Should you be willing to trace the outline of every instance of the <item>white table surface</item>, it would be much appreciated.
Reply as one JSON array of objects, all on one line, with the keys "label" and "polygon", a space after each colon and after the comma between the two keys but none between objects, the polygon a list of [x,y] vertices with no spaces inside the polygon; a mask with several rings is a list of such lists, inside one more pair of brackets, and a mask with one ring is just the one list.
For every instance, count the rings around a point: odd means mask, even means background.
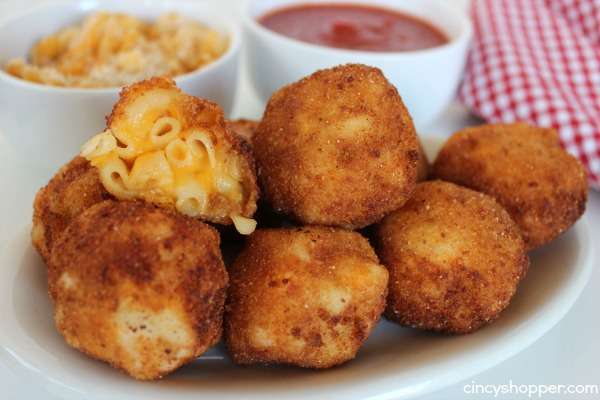
[{"label": "white table surface", "polygon": [[[474,382],[478,384],[507,384],[511,381],[515,384],[562,384],[566,385],[589,384],[600,385],[600,314],[598,310],[600,303],[600,262],[597,258],[594,272],[588,285],[575,305],[561,322],[529,348],[512,358],[489,370],[455,385],[423,397],[424,400],[439,400],[467,398],[472,399],[494,399],[494,394],[474,395],[465,395],[463,387]],[[23,382],[4,365],[0,363],[0,399],[13,400],[45,399],[58,400],[31,382]],[[421,134],[448,135],[460,127],[475,123],[467,111],[458,104],[454,104],[437,120]],[[242,78],[237,101],[233,117],[260,117],[263,106],[257,99],[242,67]],[[586,214],[594,236],[593,240],[600,245],[600,193],[591,191]],[[0,19],[46,0],[0,0]],[[547,395],[543,399],[585,399],[600,398],[600,395]],[[239,3],[235,0],[223,1],[219,3],[233,12]],[[527,394],[498,396],[507,399],[528,399]]]}]

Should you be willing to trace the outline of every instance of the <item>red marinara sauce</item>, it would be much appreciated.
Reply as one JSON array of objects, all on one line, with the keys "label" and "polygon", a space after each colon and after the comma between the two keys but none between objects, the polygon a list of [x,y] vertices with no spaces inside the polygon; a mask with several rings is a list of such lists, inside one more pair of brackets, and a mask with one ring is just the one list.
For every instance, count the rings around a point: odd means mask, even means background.
[{"label": "red marinara sauce", "polygon": [[448,42],[448,37],[437,28],[425,20],[389,9],[365,5],[337,3],[335,4],[305,4],[277,9],[259,18],[259,23],[273,31],[295,39],[314,44],[337,48],[366,51],[389,52],[396,52],[417,50],[430,48],[442,45]]}]

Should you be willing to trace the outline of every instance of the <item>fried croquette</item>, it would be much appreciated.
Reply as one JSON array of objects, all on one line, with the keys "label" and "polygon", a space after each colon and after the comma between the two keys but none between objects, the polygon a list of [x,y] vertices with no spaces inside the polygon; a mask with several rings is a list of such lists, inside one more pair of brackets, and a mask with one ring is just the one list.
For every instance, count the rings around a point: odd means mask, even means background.
[{"label": "fried croquette", "polygon": [[388,268],[390,275],[386,317],[405,326],[447,333],[469,333],[494,320],[507,307],[527,269],[529,263],[524,244],[518,228],[507,212],[490,196],[443,181],[430,181],[418,184],[413,197],[400,209],[387,216],[378,227],[378,250],[382,261]]},{"label": "fried croquette", "polygon": [[379,264],[377,257],[367,240],[357,233],[334,228],[307,227],[287,229],[259,229],[248,238],[245,248],[230,269],[231,282],[225,314],[225,337],[228,351],[237,364],[280,363],[311,368],[327,368],[353,359],[379,319],[385,305],[388,277],[387,270]]},{"label": "fried croquette", "polygon": [[228,120],[228,124],[231,130],[240,137],[245,140],[248,144],[252,145],[252,139],[258,127],[259,122],[257,121],[246,119]]},{"label": "fried croquette", "polygon": [[420,182],[424,181],[428,179],[429,171],[430,167],[428,159],[424,149],[420,140],[418,142],[418,150],[419,154],[417,164],[417,177],[415,181]]},{"label": "fried croquette", "polygon": [[464,129],[454,134],[442,148],[434,163],[433,170],[434,177],[453,182],[489,194],[504,206],[519,226],[528,249],[534,249],[551,241],[574,224],[584,212],[587,198],[587,182],[585,170],[580,162],[561,148],[558,136],[555,130],[535,127],[522,123],[501,125],[485,125]]},{"label": "fried croquette", "polygon": [[90,207],[74,219],[55,244],[49,263],[49,292],[54,304],[54,319],[57,328],[69,345],[93,357],[104,361],[138,379],[146,380],[160,378],[199,356],[220,339],[222,328],[222,316],[228,279],[219,248],[219,237],[214,229],[199,221],[145,202],[117,201],[109,200]]},{"label": "fried croquette", "polygon": [[259,179],[266,198],[277,211],[291,216],[301,223],[336,226],[352,229],[361,228],[379,220],[386,214],[402,206],[413,192],[417,176],[418,144],[412,120],[397,91],[386,79],[379,69],[357,64],[349,64],[319,71],[297,82],[284,87],[273,94],[253,138],[253,148],[259,171]]},{"label": "fried croquette", "polygon": [[56,239],[65,229],[72,219],[91,206],[112,197],[104,188],[100,181],[98,171],[91,166],[89,162],[83,158],[78,156],[62,167],[50,181],[47,185],[40,189],[36,195],[34,202],[33,223],[31,235],[33,244],[46,263],[49,259],[52,246]]},{"label": "fried croquette", "polygon": [[250,233],[256,224],[251,218],[255,211],[258,194],[253,157],[249,145],[230,130],[221,109],[217,104],[185,94],[169,78],[153,78],[127,87],[120,93],[120,97],[107,120],[107,129],[94,137],[83,146],[82,153],[100,172],[100,178],[106,189],[118,199],[140,199],[176,210],[186,215],[219,224],[234,224],[241,233]]}]

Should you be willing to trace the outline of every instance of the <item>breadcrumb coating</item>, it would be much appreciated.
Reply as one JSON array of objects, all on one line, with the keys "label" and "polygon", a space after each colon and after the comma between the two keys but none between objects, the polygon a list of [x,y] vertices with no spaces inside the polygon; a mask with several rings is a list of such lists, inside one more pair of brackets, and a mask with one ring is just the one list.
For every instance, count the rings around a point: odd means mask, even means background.
[{"label": "breadcrumb coating", "polygon": [[390,84],[379,69],[357,64],[349,64],[319,71],[297,82],[284,87],[273,94],[253,139],[254,152],[259,170],[259,179],[266,198],[278,212],[290,215],[301,223],[343,227],[350,229],[361,228],[379,220],[386,214],[403,205],[413,192],[417,175],[418,143],[411,118],[394,86]]},{"label": "breadcrumb coating", "polygon": [[220,339],[222,328],[222,319],[228,276],[221,257],[218,234],[213,228],[197,220],[142,202],[108,200],[90,207],[74,219],[56,243],[50,258],[48,272],[49,292],[54,304],[54,319],[57,328],[69,345],[92,357],[104,361],[138,379],[148,380],[160,378],[199,356]]},{"label": "breadcrumb coating", "polygon": [[527,269],[529,262],[519,230],[506,211],[490,196],[443,181],[430,181],[418,184],[413,197],[400,209],[387,216],[378,227],[378,251],[382,261],[388,268],[390,276],[386,315],[390,319],[406,326],[447,333],[469,333],[496,319],[508,305]]},{"label": "breadcrumb coating", "polygon": [[386,269],[380,264],[368,241],[357,233],[334,228],[306,227],[302,228],[258,230],[249,237],[245,248],[230,269],[231,281],[225,315],[225,335],[228,351],[237,364],[280,363],[312,368],[326,368],[343,363],[353,358],[378,321],[385,305],[388,277]]},{"label": "breadcrumb coating", "polygon": [[46,263],[49,259],[53,244],[68,225],[72,219],[91,206],[112,197],[104,188],[100,180],[97,170],[84,158],[77,156],[61,168],[47,184],[37,192],[34,202],[33,225],[31,235],[33,244]]},{"label": "breadcrumb coating", "polygon": [[520,228],[528,249],[534,249],[548,243],[572,226],[585,211],[588,187],[585,169],[577,159],[566,152],[560,145],[558,134],[555,130],[530,126],[524,123],[510,124],[484,125],[464,129],[452,135],[439,153],[433,165],[433,175],[437,178],[453,182],[489,194],[505,207]]},{"label": "breadcrumb coating", "polygon": [[238,119],[236,120],[231,120],[227,121],[229,128],[236,134],[243,139],[249,144],[252,145],[252,140],[257,129],[260,121],[256,121],[247,119]]}]

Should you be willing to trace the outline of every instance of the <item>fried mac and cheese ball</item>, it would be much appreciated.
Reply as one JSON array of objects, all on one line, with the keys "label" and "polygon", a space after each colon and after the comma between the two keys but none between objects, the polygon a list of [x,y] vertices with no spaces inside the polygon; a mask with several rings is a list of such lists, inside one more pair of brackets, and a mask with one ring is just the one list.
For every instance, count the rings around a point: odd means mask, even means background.
[{"label": "fried mac and cheese ball", "polygon": [[464,129],[451,136],[439,153],[433,167],[433,174],[438,178],[449,181],[489,194],[505,207],[520,228],[528,249],[533,249],[551,241],[574,224],[584,211],[587,198],[587,182],[585,170],[579,161],[561,148],[557,132],[552,129],[540,128],[521,123],[513,124],[485,125]]},{"label": "fried mac and cheese ball", "polygon": [[234,361],[239,364],[268,363],[280,363],[312,368],[327,368],[353,359],[379,319],[384,308],[388,279],[387,269],[379,264],[378,259],[367,240],[357,233],[334,228],[306,227],[287,229],[259,229],[248,238],[245,248],[230,269],[231,281],[225,316],[225,335],[227,347]]},{"label": "fried mac and cheese ball", "polygon": [[214,229],[199,221],[144,202],[116,201],[109,200],[90,207],[73,220],[55,245],[49,264],[49,292],[54,304],[54,318],[57,328],[68,344],[92,357],[102,360],[138,379],[158,379],[199,356],[220,339],[222,328],[222,317],[228,278],[220,253],[218,235]]},{"label": "fried mac and cheese ball", "polygon": [[83,146],[82,153],[99,171],[102,183],[110,193],[119,199],[140,199],[173,209],[189,216],[220,224],[234,224],[241,233],[248,234],[254,230],[255,221],[251,219],[255,211],[258,194],[253,160],[249,146],[228,128],[222,110],[214,103],[185,94],[179,90],[170,78],[153,78],[131,85],[123,90],[107,121],[107,129],[94,137]]},{"label": "fried mac and cheese ball", "polygon": [[40,189],[36,195],[34,202],[33,225],[31,236],[33,244],[44,260],[48,261],[53,244],[68,225],[72,219],[91,206],[112,197],[104,188],[100,180],[98,172],[87,160],[78,156],[62,167],[50,181],[47,185]]},{"label": "fried mac and cheese ball", "polygon": [[319,71],[274,93],[268,104],[261,122],[253,138],[253,148],[259,170],[259,177],[265,196],[277,211],[290,215],[302,223],[336,226],[354,229],[363,227],[379,220],[386,214],[403,205],[413,191],[417,175],[418,143],[411,118],[395,88],[389,83],[379,69],[357,64],[349,64]]},{"label": "fried mac and cheese ball", "polygon": [[528,267],[528,259],[523,241],[518,228],[504,209],[490,196],[443,181],[429,181],[418,184],[413,197],[400,209],[387,216],[381,223],[377,233],[381,260],[388,267],[390,278],[386,315],[390,319],[406,326],[448,333],[469,333],[496,319],[508,305]]}]

